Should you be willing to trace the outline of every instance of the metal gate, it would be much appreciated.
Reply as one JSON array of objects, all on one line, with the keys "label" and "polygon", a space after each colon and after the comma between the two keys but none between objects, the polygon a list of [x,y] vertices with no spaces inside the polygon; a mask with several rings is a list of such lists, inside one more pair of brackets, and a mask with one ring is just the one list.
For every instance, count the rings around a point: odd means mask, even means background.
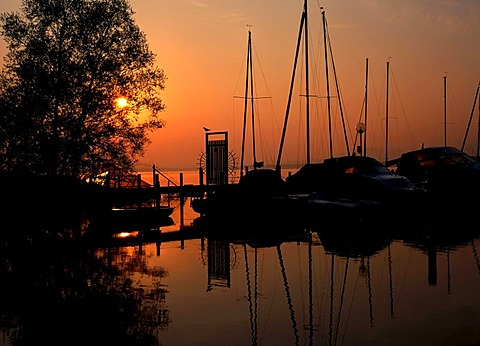
[{"label": "metal gate", "polygon": [[206,183],[208,185],[221,185],[228,184],[228,132],[222,131],[224,132],[206,132]]}]

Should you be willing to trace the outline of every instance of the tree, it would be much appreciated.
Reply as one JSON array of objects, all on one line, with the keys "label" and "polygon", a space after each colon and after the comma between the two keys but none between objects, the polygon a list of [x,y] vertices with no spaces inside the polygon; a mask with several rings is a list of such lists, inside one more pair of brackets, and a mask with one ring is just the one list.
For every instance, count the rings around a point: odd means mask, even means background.
[{"label": "tree", "polygon": [[[155,66],[156,55],[150,50],[145,35],[134,22],[134,13],[127,0],[22,0],[21,12],[0,13],[0,34],[4,37],[8,50],[0,77],[0,172],[4,174],[26,174],[79,177],[100,172],[105,165],[111,165],[124,170],[131,171],[150,142],[149,133],[166,125],[158,115],[165,107],[159,94],[165,87],[166,77],[163,70]],[[121,96],[128,100],[127,107],[120,108],[115,102]]]}]

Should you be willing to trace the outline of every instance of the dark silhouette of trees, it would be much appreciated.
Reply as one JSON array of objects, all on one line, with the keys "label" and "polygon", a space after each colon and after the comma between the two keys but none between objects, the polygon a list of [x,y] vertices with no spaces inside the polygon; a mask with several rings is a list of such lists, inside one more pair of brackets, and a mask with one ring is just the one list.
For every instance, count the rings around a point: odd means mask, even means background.
[{"label": "dark silhouette of trees", "polygon": [[[166,78],[163,70],[155,66],[156,55],[149,49],[145,35],[136,24],[133,18],[134,13],[127,0],[23,0],[20,11],[0,14],[0,33],[5,40],[8,50],[0,76],[0,173],[20,175],[27,174],[54,176],[68,176],[78,178],[100,172],[105,165],[112,165],[130,172],[150,142],[149,133],[166,125],[158,115],[165,107],[159,94],[164,89]],[[127,98],[127,107],[120,108],[115,101],[120,97]]]}]

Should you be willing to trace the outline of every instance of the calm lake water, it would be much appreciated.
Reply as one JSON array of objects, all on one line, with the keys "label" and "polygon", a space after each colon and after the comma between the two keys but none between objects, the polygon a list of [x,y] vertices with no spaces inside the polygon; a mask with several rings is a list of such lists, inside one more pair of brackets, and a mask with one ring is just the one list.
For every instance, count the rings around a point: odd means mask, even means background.
[{"label": "calm lake water", "polygon": [[[191,210],[188,199],[182,209],[178,200],[172,200],[174,225],[160,227],[164,241],[139,240],[78,244],[72,245],[54,236],[58,226],[30,226],[38,233],[18,242],[2,241],[1,261],[0,327],[2,345],[62,344],[69,345],[374,345],[480,345],[480,225],[467,221],[468,215],[439,215],[443,220],[427,220],[421,226],[400,216],[389,224],[360,224],[354,226],[322,226],[320,214],[318,224],[306,226],[295,221],[286,225],[264,220],[260,226],[244,216],[240,231],[237,220],[215,226],[217,236],[204,236],[198,230],[208,230],[209,224],[201,226],[199,215]],[[181,224],[184,236],[166,237],[180,229]],[[192,181],[184,174],[184,184]],[[268,235],[256,236],[261,229]],[[90,225],[81,224],[80,230]]]}]

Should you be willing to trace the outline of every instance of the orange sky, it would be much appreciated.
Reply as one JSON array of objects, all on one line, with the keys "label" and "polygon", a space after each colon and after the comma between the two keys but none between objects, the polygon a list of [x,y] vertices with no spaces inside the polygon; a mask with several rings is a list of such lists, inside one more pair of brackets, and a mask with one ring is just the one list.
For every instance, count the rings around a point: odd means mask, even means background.
[{"label": "orange sky", "polygon": [[[325,68],[320,5],[325,11],[343,110],[351,137],[349,144],[352,149],[356,125],[362,112],[365,89],[366,59],[369,59],[367,154],[385,161],[386,76],[387,60],[390,66],[389,89],[389,130],[388,159],[397,158],[401,152],[425,145],[444,145],[444,76],[447,82],[447,145],[461,147],[471,113],[477,86],[480,81],[480,6],[479,0],[421,1],[335,0],[321,2],[309,0],[310,94],[318,97],[311,97],[311,161],[318,162],[329,156]],[[301,15],[304,0],[283,1],[179,0],[130,0],[137,23],[146,34],[151,48],[157,55],[157,65],[163,68],[168,78],[163,96],[166,108],[161,117],[167,121],[166,127],[155,132],[145,156],[139,160],[148,169],[154,163],[160,170],[196,168],[199,155],[205,148],[204,126],[216,131],[229,131],[229,147],[240,159],[248,30],[252,32],[254,75],[256,96],[266,98],[255,100],[257,160],[274,165],[277,158],[280,137],[285,115]],[[301,53],[291,107],[282,163],[305,163],[305,97],[298,96],[305,94],[303,66],[304,53]],[[337,92],[330,61],[329,69],[334,155],[344,155],[345,147],[340,126]],[[476,139],[479,108],[477,103],[465,151],[471,154],[476,154]],[[20,0],[0,1],[0,12],[20,9]],[[251,155],[248,147],[244,164],[251,164]],[[3,40],[0,44],[0,57],[6,53]],[[247,147],[252,143],[248,123]]]}]

